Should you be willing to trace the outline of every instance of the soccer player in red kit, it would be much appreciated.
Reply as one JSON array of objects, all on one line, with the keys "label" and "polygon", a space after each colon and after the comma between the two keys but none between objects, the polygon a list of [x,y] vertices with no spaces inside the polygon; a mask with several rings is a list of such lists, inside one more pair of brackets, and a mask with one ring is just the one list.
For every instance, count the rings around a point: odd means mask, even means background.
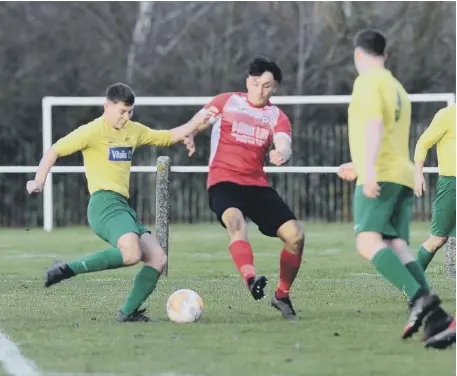
[{"label": "soccer player in red kit", "polygon": [[[289,297],[289,291],[300,267],[304,244],[304,232],[291,210],[275,190],[269,186],[263,167],[268,151],[271,164],[279,166],[285,164],[291,156],[291,123],[282,110],[271,104],[269,100],[282,78],[282,72],[275,62],[257,57],[249,66],[248,76],[246,80],[247,93],[235,92],[219,94],[198,113],[193,117],[204,117],[210,109],[218,114],[207,125],[212,127],[208,182],[209,205],[222,225],[227,229],[230,241],[229,249],[234,262],[254,298],[258,300],[264,297],[267,278],[255,274],[253,252],[247,236],[246,217],[253,221],[265,236],[278,237],[285,243],[280,258],[279,282],[271,302],[272,306],[279,310],[285,319],[292,320],[298,319]],[[193,135],[185,141],[191,155],[195,150]],[[274,148],[269,151],[272,144]]]}]

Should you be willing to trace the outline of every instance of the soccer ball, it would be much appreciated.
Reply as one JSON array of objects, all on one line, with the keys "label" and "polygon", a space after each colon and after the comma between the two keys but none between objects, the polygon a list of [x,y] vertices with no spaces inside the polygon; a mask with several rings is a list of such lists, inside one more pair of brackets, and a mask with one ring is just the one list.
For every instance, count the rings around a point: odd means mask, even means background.
[{"label": "soccer ball", "polygon": [[203,314],[203,303],[202,299],[195,291],[188,289],[180,289],[169,296],[166,308],[168,317],[172,322],[179,323],[190,323],[200,320]]}]

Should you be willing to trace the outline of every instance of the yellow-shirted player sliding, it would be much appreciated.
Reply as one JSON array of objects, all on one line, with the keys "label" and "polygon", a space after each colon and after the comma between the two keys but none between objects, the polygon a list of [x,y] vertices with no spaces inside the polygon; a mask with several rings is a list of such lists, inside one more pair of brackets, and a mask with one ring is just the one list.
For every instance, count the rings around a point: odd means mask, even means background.
[{"label": "yellow-shirted player sliding", "polygon": [[433,209],[431,229],[431,234],[419,249],[417,259],[425,271],[437,251],[447,242],[448,237],[455,237],[456,229],[456,106],[455,104],[442,109],[438,112],[429,126],[419,139],[416,145],[414,158],[416,170],[415,179],[415,192],[417,197],[421,197],[425,188],[425,181],[423,173],[423,168],[427,153],[430,148],[435,145],[437,146],[439,177],[437,182]]},{"label": "yellow-shirted player sliding", "polygon": [[93,231],[113,247],[83,258],[65,263],[61,262],[55,263],[46,273],[45,287],[48,287],[65,279],[81,274],[135,265],[143,260],[144,265],[137,274],[131,291],[117,316],[118,322],[151,321],[139,308],[153,291],[167,261],[165,253],[149,230],[137,219],[135,211],[128,205],[130,171],[132,156],[136,148],[142,145],[161,146],[170,146],[180,141],[206,123],[211,115],[201,121],[191,121],[179,127],[168,130],[154,130],[131,120],[134,108],[135,95],[129,86],[120,83],[110,86],[107,90],[103,116],[91,122],[81,126],[58,141],[44,154],[34,180],[27,182],[27,190],[29,194],[41,193],[48,173],[58,158],[77,152],[82,151],[90,196],[88,207],[88,222]]},{"label": "yellow-shirted player sliding", "polygon": [[[377,30],[363,30],[357,34],[354,40],[354,56],[356,68],[359,74],[355,81],[348,113],[349,142],[352,162],[341,166],[339,176],[347,180],[357,180],[354,196],[353,207],[357,250],[365,259],[370,260],[379,274],[408,296],[409,302],[409,310],[408,321],[402,334],[402,338],[408,338],[418,331],[423,321],[427,316],[428,335],[432,335],[448,326],[448,315],[441,309],[439,297],[431,291],[421,266],[414,258],[408,248],[412,207],[414,196],[414,168],[409,156],[409,138],[411,119],[411,104],[405,90],[399,81],[384,67],[386,56],[386,38]],[[440,313],[432,320],[428,320],[428,315],[436,311]]]}]

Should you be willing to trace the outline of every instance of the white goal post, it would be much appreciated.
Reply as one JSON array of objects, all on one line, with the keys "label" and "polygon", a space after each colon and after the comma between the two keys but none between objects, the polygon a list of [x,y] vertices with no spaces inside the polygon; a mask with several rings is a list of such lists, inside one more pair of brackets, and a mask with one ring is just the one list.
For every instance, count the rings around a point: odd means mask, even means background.
[{"label": "white goal post", "polygon": [[[49,97],[42,98],[42,134],[43,152],[52,146],[52,107],[57,106],[102,106],[104,102],[104,97]],[[51,231],[53,227],[53,196],[52,173],[81,173],[85,171],[83,166],[66,166],[64,167],[53,167],[48,177],[44,188],[43,207],[43,227],[45,231]],[[351,96],[347,95],[321,95],[319,96],[276,96],[271,99],[272,103],[278,105],[345,104],[349,104]],[[135,106],[202,106],[208,103],[213,97],[136,97]],[[313,166],[311,167],[265,167],[265,171],[269,173],[336,173],[339,166]],[[450,93],[410,94],[409,97],[412,102],[444,102],[449,105],[455,103],[455,93]],[[35,173],[38,166],[0,166],[0,173]],[[208,171],[208,166],[171,166],[171,172],[203,173]],[[132,172],[156,172],[156,166],[132,166]],[[428,173],[435,173],[439,171],[436,167],[430,167],[423,170]]]}]

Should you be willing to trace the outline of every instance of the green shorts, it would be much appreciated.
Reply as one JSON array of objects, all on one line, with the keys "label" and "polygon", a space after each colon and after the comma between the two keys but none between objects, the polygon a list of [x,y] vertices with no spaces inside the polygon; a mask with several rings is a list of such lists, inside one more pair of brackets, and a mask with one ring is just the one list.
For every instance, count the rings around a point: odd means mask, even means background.
[{"label": "green shorts", "polygon": [[456,178],[454,177],[439,176],[436,187],[435,197],[433,205],[431,232],[432,235],[440,236],[443,237],[456,236]]},{"label": "green shorts", "polygon": [[374,199],[366,197],[363,193],[363,185],[356,186],[353,203],[354,226],[354,230],[356,234],[363,232],[373,232],[380,233],[385,239],[393,239],[397,238],[402,239],[409,243],[410,229],[410,224],[412,216],[412,210],[414,194],[411,188],[399,184],[388,182],[378,182],[381,189],[380,196]]},{"label": "green shorts", "polygon": [[109,243],[114,247],[117,247],[117,241],[124,234],[132,232],[141,236],[143,233],[150,232],[141,222],[137,220],[135,211],[130,207],[126,198],[120,194],[110,191],[97,191],[91,195],[89,202],[87,215],[89,224],[93,231],[102,239]]}]

